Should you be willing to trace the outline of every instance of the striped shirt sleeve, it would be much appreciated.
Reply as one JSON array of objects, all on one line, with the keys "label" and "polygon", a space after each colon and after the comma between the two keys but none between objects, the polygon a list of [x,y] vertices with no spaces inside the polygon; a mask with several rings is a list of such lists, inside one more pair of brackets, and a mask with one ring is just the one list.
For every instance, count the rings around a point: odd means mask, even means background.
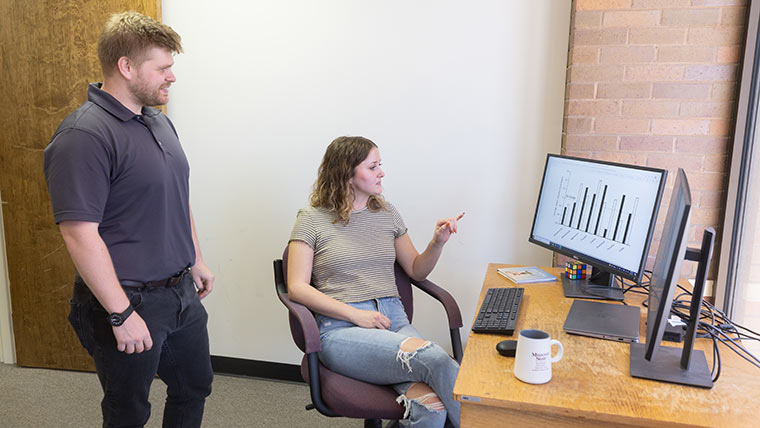
[{"label": "striped shirt sleeve", "polygon": [[401,216],[393,205],[387,202],[387,207],[392,215],[393,222],[394,238],[398,238],[404,235],[408,231]]},{"label": "striped shirt sleeve", "polygon": [[314,220],[309,209],[300,209],[298,212],[296,222],[291,232],[290,241],[296,240],[305,242],[308,245],[313,249],[316,249],[318,233],[316,229]]}]

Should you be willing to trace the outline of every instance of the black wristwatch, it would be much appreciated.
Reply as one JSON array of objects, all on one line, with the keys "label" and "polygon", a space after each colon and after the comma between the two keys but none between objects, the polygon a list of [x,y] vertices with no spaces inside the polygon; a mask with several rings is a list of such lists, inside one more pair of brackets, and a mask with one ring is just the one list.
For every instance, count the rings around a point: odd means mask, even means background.
[{"label": "black wristwatch", "polygon": [[117,327],[122,325],[125,321],[132,313],[134,309],[131,304],[130,304],[126,310],[120,313],[115,312],[108,315],[107,319],[110,325]]}]

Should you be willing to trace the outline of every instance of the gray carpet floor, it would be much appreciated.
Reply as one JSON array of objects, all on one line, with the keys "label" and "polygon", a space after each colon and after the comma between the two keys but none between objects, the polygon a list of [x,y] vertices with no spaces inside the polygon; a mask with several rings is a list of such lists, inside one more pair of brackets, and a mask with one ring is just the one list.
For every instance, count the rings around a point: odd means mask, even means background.
[{"label": "gray carpet floor", "polygon": [[[94,373],[24,368],[0,363],[0,427],[7,428],[84,427],[99,427],[102,423],[100,408],[102,393],[97,377]],[[328,418],[313,410],[307,411],[303,407],[310,402],[308,389],[305,384],[275,381],[253,378],[215,375],[212,394],[207,400],[203,427],[317,427],[334,428],[363,427],[363,421],[343,418]],[[165,384],[156,378],[151,389],[152,416],[146,428],[160,428],[165,394]]]}]

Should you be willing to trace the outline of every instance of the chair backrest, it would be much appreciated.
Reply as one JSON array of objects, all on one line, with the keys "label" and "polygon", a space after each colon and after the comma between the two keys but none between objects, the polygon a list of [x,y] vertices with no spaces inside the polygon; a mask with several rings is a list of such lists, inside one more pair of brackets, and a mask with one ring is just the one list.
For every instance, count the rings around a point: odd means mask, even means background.
[{"label": "chair backrest", "polygon": [[412,322],[413,314],[413,292],[410,280],[410,278],[399,263],[395,263],[394,269],[395,273],[395,280],[397,288],[399,294],[410,323]]}]

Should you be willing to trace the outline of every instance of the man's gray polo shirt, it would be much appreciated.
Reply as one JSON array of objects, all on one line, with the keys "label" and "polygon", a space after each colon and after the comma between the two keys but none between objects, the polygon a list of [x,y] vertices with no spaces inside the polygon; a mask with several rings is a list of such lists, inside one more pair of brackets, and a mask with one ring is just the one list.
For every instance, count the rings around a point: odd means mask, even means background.
[{"label": "man's gray polo shirt", "polygon": [[169,119],[157,109],[144,107],[141,115],[136,115],[110,95],[100,89],[100,84],[89,84],[88,100],[61,123],[45,151],[45,173],[56,223],[69,220],[99,223],[99,232],[108,247],[118,278],[122,280],[148,281],[162,279],[194,264],[195,258],[189,211],[189,166],[175,130]]}]

